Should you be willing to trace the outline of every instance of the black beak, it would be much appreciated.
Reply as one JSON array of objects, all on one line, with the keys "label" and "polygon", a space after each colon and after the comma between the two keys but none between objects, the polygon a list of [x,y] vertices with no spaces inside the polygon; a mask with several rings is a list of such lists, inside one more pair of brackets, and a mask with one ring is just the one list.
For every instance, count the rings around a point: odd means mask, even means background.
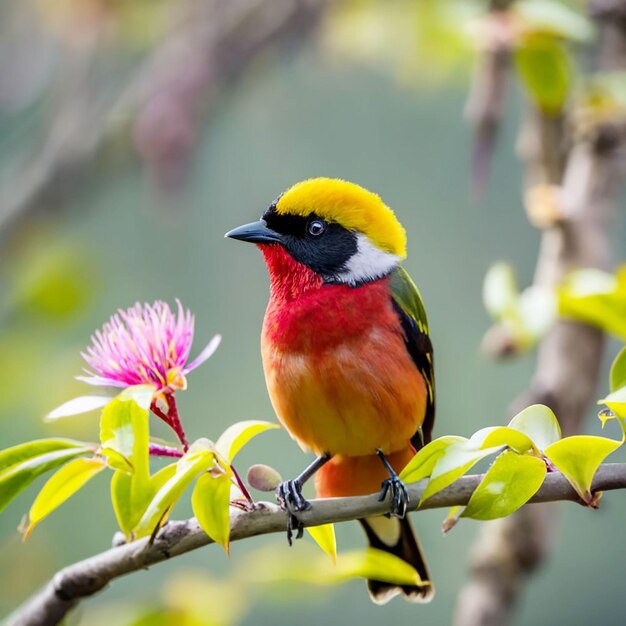
[{"label": "black beak", "polygon": [[238,227],[226,233],[225,237],[253,243],[282,243],[282,238],[280,234],[270,229],[265,220],[261,220]]}]

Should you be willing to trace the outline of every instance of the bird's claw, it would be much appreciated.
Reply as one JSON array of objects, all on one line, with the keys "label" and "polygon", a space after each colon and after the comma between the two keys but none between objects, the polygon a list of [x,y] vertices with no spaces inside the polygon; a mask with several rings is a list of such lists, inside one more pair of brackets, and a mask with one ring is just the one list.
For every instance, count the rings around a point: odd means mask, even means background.
[{"label": "bird's claw", "polygon": [[296,539],[302,538],[304,530],[304,526],[297,516],[297,513],[311,508],[311,504],[306,500],[302,494],[302,484],[298,479],[281,482],[276,490],[276,494],[279,504],[287,513],[287,538],[289,545],[292,545],[294,531],[296,531]]},{"label": "bird's claw", "polygon": [[391,505],[389,515],[403,520],[406,515],[409,499],[408,492],[406,486],[397,475],[395,475],[383,481],[381,485],[381,491],[378,498],[379,501],[384,501],[389,491],[391,494]]}]

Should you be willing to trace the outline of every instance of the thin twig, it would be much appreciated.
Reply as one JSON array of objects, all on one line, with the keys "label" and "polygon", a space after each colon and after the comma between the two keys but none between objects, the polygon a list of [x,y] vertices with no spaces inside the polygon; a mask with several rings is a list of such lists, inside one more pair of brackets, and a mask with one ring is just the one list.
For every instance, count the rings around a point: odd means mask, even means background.
[{"label": "thin twig", "polygon": [[[60,570],[43,589],[29,599],[6,619],[6,626],[52,626],[59,623],[67,613],[83,599],[100,591],[117,578],[210,544],[212,540],[202,531],[196,520],[192,519],[167,523],[157,534],[153,542],[145,538],[113,548]],[[311,509],[299,514],[304,526],[310,526],[354,520],[369,516],[385,514],[389,509],[389,502],[379,502],[377,495],[357,497],[313,500]],[[264,534],[285,532],[287,519],[285,512],[274,503],[259,503],[254,511],[231,510],[231,542]],[[429,499],[422,505],[422,509],[440,508],[466,504],[484,475],[471,475],[462,478]],[[537,503],[566,500],[579,501],[578,496],[561,473],[548,473],[542,486],[530,502]],[[593,485],[594,492],[626,488],[626,464],[606,464],[598,470]],[[408,486],[409,510],[415,510],[426,485],[426,480]]]}]

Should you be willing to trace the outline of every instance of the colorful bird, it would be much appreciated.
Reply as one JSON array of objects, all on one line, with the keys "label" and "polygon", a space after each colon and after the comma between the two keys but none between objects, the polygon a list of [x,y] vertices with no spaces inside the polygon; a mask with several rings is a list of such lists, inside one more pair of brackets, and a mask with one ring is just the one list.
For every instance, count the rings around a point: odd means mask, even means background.
[{"label": "colorful bird", "polygon": [[297,524],[297,513],[311,507],[302,494],[303,484],[316,473],[317,497],[337,497],[369,494],[381,489],[380,500],[391,497],[390,517],[375,517],[361,520],[371,546],[395,554],[413,566],[423,582],[413,586],[400,586],[376,580],[367,581],[372,600],[381,604],[400,593],[413,602],[430,601],[434,589],[409,520],[405,517],[408,500],[406,488],[397,475],[420,447],[430,441],[435,411],[435,391],[432,349],[425,310],[418,289],[400,264],[406,255],[406,233],[390,208],[376,195],[355,184],[338,179],[318,178],[296,183],[267,208],[260,221],[231,230],[226,237],[256,243],[263,253],[270,275],[270,296],[262,331],[262,359],[267,386],[274,409],[283,425],[302,448],[318,455],[315,461],[299,476],[278,486],[278,497],[290,513],[291,522]]}]

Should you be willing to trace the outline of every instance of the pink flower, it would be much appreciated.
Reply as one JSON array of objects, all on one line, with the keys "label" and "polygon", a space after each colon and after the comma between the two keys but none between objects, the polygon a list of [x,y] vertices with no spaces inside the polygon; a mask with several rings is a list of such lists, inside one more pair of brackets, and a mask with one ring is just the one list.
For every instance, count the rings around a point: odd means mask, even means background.
[{"label": "pink flower", "polygon": [[157,393],[162,392],[166,393],[186,388],[186,375],[209,358],[218,346],[221,338],[217,334],[193,361],[188,363],[194,332],[194,319],[189,310],[184,309],[177,299],[177,313],[172,312],[168,304],[157,300],[153,305],[137,303],[127,310],[119,310],[106,324],[91,337],[92,344],[81,354],[92,370],[84,370],[88,374],[77,378],[91,385],[121,387],[145,384],[154,385]]}]

